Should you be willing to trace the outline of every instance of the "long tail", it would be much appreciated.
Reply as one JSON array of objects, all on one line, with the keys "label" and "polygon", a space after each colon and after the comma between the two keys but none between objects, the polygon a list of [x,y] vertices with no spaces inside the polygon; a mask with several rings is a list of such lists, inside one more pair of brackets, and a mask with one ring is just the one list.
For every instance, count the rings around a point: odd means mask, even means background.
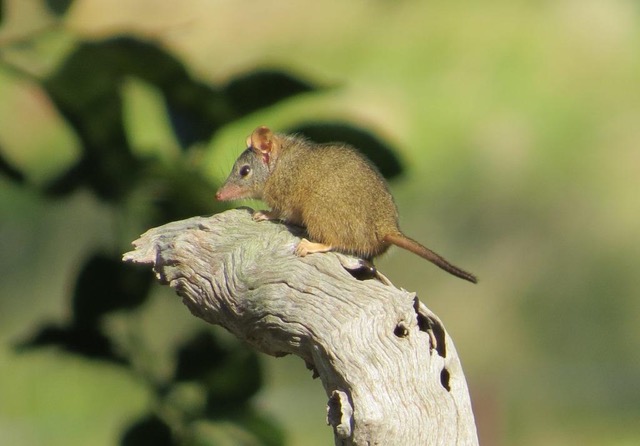
[{"label": "long tail", "polygon": [[431,262],[442,269],[453,275],[473,283],[477,283],[477,279],[476,276],[453,265],[436,253],[416,241],[401,234],[389,234],[384,237],[384,241],[414,253]]}]

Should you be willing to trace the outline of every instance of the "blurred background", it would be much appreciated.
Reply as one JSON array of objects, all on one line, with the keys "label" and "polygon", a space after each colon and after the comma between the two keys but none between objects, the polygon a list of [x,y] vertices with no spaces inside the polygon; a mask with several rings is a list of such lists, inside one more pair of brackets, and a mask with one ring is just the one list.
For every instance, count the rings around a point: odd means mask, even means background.
[{"label": "blurred background", "polygon": [[326,395],[299,359],[257,356],[222,331],[193,317],[172,291],[153,283],[151,272],[122,266],[118,260],[142,231],[166,221],[223,211],[212,197],[255,126],[265,124],[279,131],[298,130],[320,139],[336,137],[357,143],[382,166],[397,200],[404,232],[481,277],[476,287],[454,278],[410,254],[393,249],[377,265],[398,286],[415,292],[443,320],[460,353],[472,397],[482,445],[640,445],[640,276],[634,269],[640,260],[640,6],[632,0],[483,1],[312,1],[0,0],[0,445],[210,444],[221,445],[332,445],[332,430],[325,425]]}]

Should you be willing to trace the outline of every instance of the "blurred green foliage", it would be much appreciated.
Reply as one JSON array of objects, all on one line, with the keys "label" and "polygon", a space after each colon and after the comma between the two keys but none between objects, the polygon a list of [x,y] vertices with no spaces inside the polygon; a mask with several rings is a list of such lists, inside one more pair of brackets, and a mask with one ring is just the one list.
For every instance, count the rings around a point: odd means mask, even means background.
[{"label": "blurred green foliage", "polygon": [[54,14],[59,16],[65,14],[72,4],[74,0],[46,0],[46,4],[50,11]]},{"label": "blurred green foliage", "polygon": [[[218,210],[210,192],[224,178],[251,128],[264,124],[287,130],[350,122],[375,131],[374,139],[396,145],[407,174],[391,184],[405,232],[480,275],[481,284],[471,289],[439,275],[411,256],[394,249],[377,264],[398,286],[415,291],[439,315],[455,340],[470,386],[482,445],[629,445],[639,443],[640,307],[638,303],[640,247],[637,187],[640,139],[637,122],[640,105],[640,11],[635,0],[560,0],[548,3],[523,0],[459,0],[451,2],[301,1],[224,2],[136,0],[114,4],[111,0],[75,0],[58,21],[44,0],[2,0],[0,38],[0,66],[0,266],[0,336],[3,342],[33,339],[38,327],[70,328],[72,297],[88,260],[103,257],[116,261],[132,240],[154,223]],[[158,405],[153,383],[174,382],[178,351],[197,335],[202,324],[187,313],[172,293],[152,285],[149,297],[135,310],[106,312],[99,322],[116,354],[136,360],[136,372],[108,361],[90,361],[46,347],[19,355],[6,346],[0,350],[0,443],[23,445],[113,444],[133,421],[172,419],[174,413],[205,413],[206,399],[197,382],[176,382]],[[207,139],[208,121],[194,120],[193,133],[183,120],[170,117],[163,85],[123,75],[119,88],[125,139],[142,175],[131,184],[115,178],[123,193],[97,200],[90,178],[70,194],[42,194],[85,156],[76,131],[53,105],[40,82],[56,74],[80,46],[113,43],[124,36],[159,49],[184,67],[184,76],[218,93],[257,73],[285,73],[300,86],[317,88],[267,106],[249,101],[256,111],[229,120]],[[326,396],[295,358],[260,358],[263,385],[245,410],[263,409],[281,422],[293,444],[321,446],[331,441],[331,430],[322,425]],[[193,421],[192,434],[246,439],[255,435],[227,419]],[[233,343],[216,332],[217,345],[233,348]],[[180,116],[190,116],[181,101],[173,99]],[[178,129],[202,141],[191,146]],[[11,65],[28,70],[26,77]]]},{"label": "blurred green foliage", "polygon": [[[0,174],[14,186],[40,194],[43,200],[58,201],[85,190],[106,205],[132,228],[146,228],[176,219],[221,210],[213,201],[216,184],[205,177],[190,160],[191,154],[226,126],[247,116],[302,94],[322,91],[321,87],[281,70],[253,69],[238,74],[221,86],[192,76],[184,62],[156,42],[129,35],[116,35],[96,40],[77,39],[50,73],[34,73],[29,67],[2,57],[3,53],[17,53],[48,35],[26,33],[15,43],[9,40],[0,48],[0,68],[38,88],[72,133],[79,146],[76,159],[53,178],[41,183],[30,181],[30,177],[14,165],[0,151]],[[175,348],[171,373],[163,375],[145,361],[145,346],[134,322],[128,329],[128,337],[138,339],[123,346],[107,325],[110,315],[144,311],[151,289],[153,274],[122,263],[120,249],[131,241],[131,231],[115,231],[111,247],[89,252],[77,276],[69,301],[68,318],[63,321],[38,323],[32,333],[15,345],[16,351],[24,354],[45,347],[56,347],[86,360],[97,360],[126,369],[150,391],[153,403],[148,411],[130,424],[121,435],[122,445],[192,444],[197,445],[236,444],[277,446],[284,443],[285,435],[277,425],[254,408],[251,401],[262,385],[262,373],[256,355],[237,344],[220,343],[213,332],[201,328]],[[160,93],[172,139],[178,142],[180,150],[168,164],[152,153],[140,154],[132,144],[131,129],[127,126],[123,87],[132,79]],[[315,125],[311,139],[356,141],[383,168],[390,163],[393,175],[400,173],[400,164],[386,144],[365,130],[344,122],[332,122],[330,126]],[[64,18],[72,1],[45,1],[57,33],[66,33]]]}]

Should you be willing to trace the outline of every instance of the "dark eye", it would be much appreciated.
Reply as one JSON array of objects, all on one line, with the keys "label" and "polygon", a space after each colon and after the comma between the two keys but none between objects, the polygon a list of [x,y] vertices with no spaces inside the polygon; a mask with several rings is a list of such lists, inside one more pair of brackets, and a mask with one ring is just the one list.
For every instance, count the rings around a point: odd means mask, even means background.
[{"label": "dark eye", "polygon": [[239,171],[240,176],[244,177],[248,175],[250,173],[251,169],[249,165],[245,165],[241,167]]}]

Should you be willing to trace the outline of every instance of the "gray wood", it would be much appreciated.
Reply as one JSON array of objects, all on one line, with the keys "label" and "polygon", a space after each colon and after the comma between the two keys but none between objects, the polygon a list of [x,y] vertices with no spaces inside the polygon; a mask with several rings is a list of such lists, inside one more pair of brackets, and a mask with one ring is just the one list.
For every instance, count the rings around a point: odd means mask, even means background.
[{"label": "gray wood", "polygon": [[192,314],[212,324],[220,325],[261,352],[275,356],[293,354],[301,357],[320,379],[328,396],[327,422],[334,428],[335,445],[478,445],[477,434],[465,378],[454,345],[439,319],[411,293],[393,286],[386,280],[358,280],[349,272],[360,265],[359,259],[336,253],[311,254],[303,259],[292,254],[301,234],[299,229],[275,222],[253,222],[250,209],[238,209],[207,217],[196,217],[151,229],[134,242],[135,250],[124,255],[124,261],[152,266],[159,280],[175,289]]}]

